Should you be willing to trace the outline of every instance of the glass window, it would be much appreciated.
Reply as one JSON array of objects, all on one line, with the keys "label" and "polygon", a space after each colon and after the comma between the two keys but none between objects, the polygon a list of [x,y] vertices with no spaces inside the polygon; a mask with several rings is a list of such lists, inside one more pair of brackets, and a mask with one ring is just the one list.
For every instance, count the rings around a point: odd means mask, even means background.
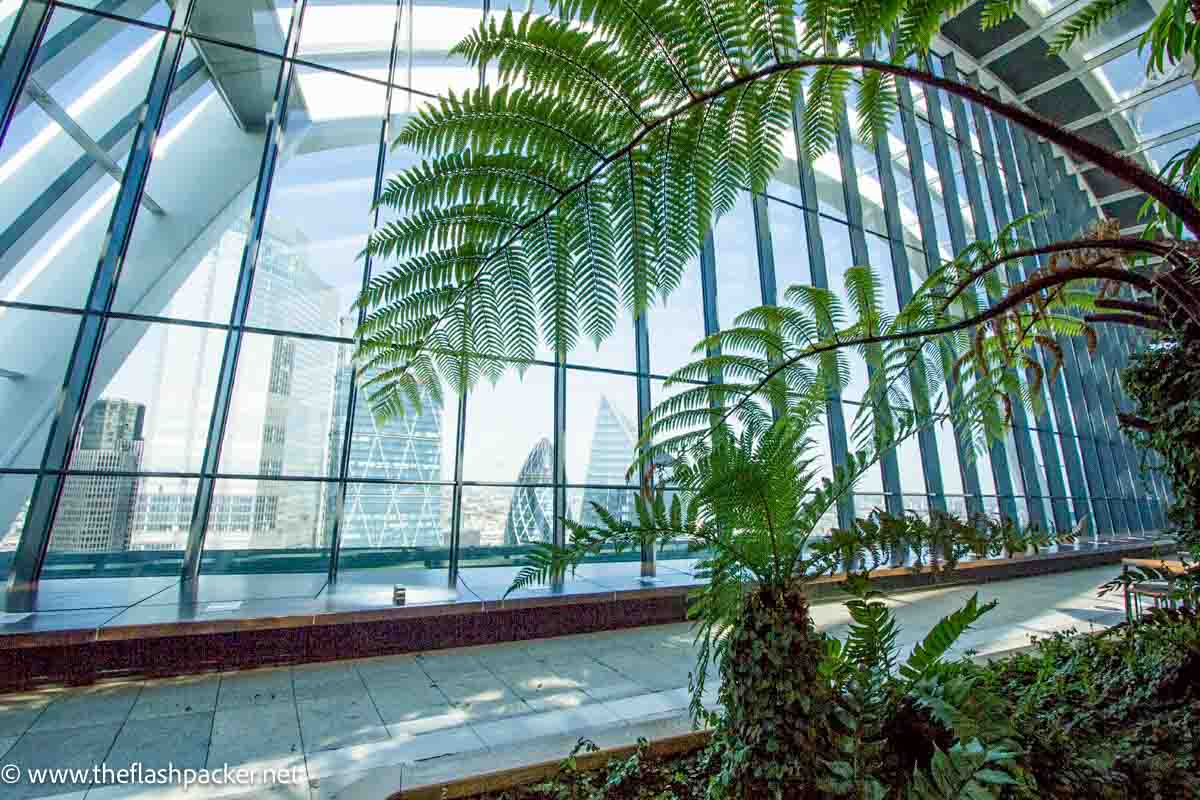
[{"label": "glass window", "polygon": [[782,202],[769,202],[768,215],[772,242],[776,287],[779,302],[784,303],[788,289],[796,285],[812,285],[804,212],[795,206]]},{"label": "glass window", "polygon": [[738,314],[747,309],[759,306],[762,302],[757,255],[757,241],[751,199],[749,193],[741,193],[733,209],[718,221],[714,230],[718,318],[721,330],[732,327]]},{"label": "glass window", "polygon": [[[143,205],[138,211],[114,301],[116,311],[227,324],[249,230],[249,214],[263,153],[263,121],[273,99],[273,89],[280,62],[261,55],[247,61],[241,52],[206,43],[202,49],[206,59],[236,58],[247,79],[256,74],[261,91],[241,93],[233,104],[226,102],[222,93],[228,89],[214,80],[197,51],[185,46],[161,132],[156,142],[144,192],[166,212],[159,215]],[[277,243],[268,235],[262,244],[263,262],[274,263],[279,259]]]},{"label": "glass window", "polygon": [[351,483],[347,485],[341,533],[341,568],[365,568],[369,555],[371,565],[425,568],[442,567],[450,542],[451,517],[453,490],[449,486],[430,484]]},{"label": "glass window", "polygon": [[567,412],[564,436],[567,483],[593,485],[638,485],[637,474],[627,478],[627,472],[635,458],[639,434],[635,378],[568,368],[566,372],[566,394]]},{"label": "glass window", "polygon": [[[112,420],[130,420],[120,435],[122,444],[133,441],[137,453],[129,456],[134,471],[173,472],[199,472],[203,460],[226,336],[224,331],[177,324],[150,323],[128,320],[109,320],[84,412],[84,419],[71,467],[84,470],[81,459],[103,458],[98,455],[86,455],[83,449],[93,434],[103,437],[96,446],[106,451],[115,446],[106,440]],[[255,362],[253,354],[239,364],[243,370],[264,369],[268,366]],[[238,425],[231,413],[231,425]],[[317,402],[328,402],[326,395]]]},{"label": "glass window", "polygon": [[[359,384],[354,408],[348,475],[358,477],[408,482],[447,481],[454,479],[458,424],[458,395],[443,388],[441,403],[427,391],[422,392],[422,402],[418,408],[405,401],[405,413],[385,422],[377,420],[371,410],[370,395],[377,387],[361,385],[362,377],[358,376]],[[339,348],[339,364],[334,379],[334,409],[346,409],[352,376],[349,347]],[[332,418],[331,452],[338,447],[344,432],[345,418],[338,413]]]},{"label": "glass window", "polygon": [[517,565],[521,562],[521,555],[529,544],[552,540],[554,524],[554,490],[548,486],[536,485],[534,478],[549,478],[549,467],[540,467],[537,475],[531,472],[529,484],[517,486],[464,486],[462,490],[461,533],[461,567]]},{"label": "glass window", "polygon": [[6,580],[14,553],[19,543],[28,507],[34,488],[36,477],[32,475],[12,474],[0,474],[0,580]]},{"label": "glass window", "polygon": [[463,476],[467,481],[523,482],[533,474],[541,475],[546,468],[551,469],[549,481],[553,478],[554,368],[538,365],[527,368],[523,376],[515,371],[507,371],[495,385],[485,382],[478,385],[468,394],[464,435]]},{"label": "glass window", "polygon": [[[821,217],[820,224],[829,288],[842,306],[846,322],[855,320],[855,315],[849,303],[844,279],[846,270],[854,265],[849,232],[846,225]],[[855,350],[844,350],[850,370],[850,380],[842,394],[845,399],[855,401],[861,398],[869,383],[866,364],[860,354]]]},{"label": "glass window", "polygon": [[1200,94],[1193,85],[1187,84],[1134,106],[1121,113],[1134,129],[1139,140],[1144,140],[1176,130],[1188,122],[1200,119]]},{"label": "glass window", "polygon": [[401,14],[400,31],[395,30],[400,4],[393,0],[307,0],[297,54],[298,58],[383,81],[389,80],[389,63],[394,36],[399,46],[404,47],[408,39],[408,26],[412,21],[412,14]]},{"label": "glass window", "polygon": [[[0,200],[0,299],[76,307],[84,304],[107,232],[123,172],[163,38],[160,32],[57,7],[51,14],[65,28],[60,39],[47,33],[0,153],[0,183],[6,188]],[[99,165],[93,155],[102,152],[107,162]],[[77,28],[81,25],[89,31],[86,37]]]},{"label": "glass window", "polygon": [[259,327],[333,335],[348,335],[353,325],[345,319],[361,288],[363,268],[358,256],[370,231],[370,215],[379,150],[379,139],[386,98],[384,87],[355,78],[298,66],[293,82],[286,131],[287,146],[275,170],[255,275],[248,324]]},{"label": "glass window", "polygon": [[348,395],[343,383],[349,379],[350,346],[323,341],[246,333],[242,341],[229,416],[226,425],[219,469],[224,474],[276,476],[338,476],[343,438],[336,435],[345,421]]},{"label": "glass window", "polygon": [[[336,484],[331,482],[254,479],[223,479],[216,481],[204,547],[205,551],[250,551],[267,550],[312,551],[313,559],[305,562],[303,571],[318,571],[326,569],[336,510]],[[222,566],[214,570],[202,568],[202,572],[235,570]],[[236,571],[258,571],[251,568]]]},{"label": "glass window", "polygon": [[654,374],[667,375],[703,356],[703,351],[696,353],[692,350],[705,337],[702,284],[699,258],[692,260],[685,270],[679,284],[665,300],[660,296],[654,297],[654,303],[647,313],[649,371]]}]

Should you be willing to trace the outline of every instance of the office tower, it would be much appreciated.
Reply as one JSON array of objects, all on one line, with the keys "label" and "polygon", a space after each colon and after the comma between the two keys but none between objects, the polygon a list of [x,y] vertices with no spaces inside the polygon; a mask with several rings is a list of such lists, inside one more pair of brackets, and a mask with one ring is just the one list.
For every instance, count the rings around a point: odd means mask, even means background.
[{"label": "office tower", "polygon": [[535,445],[528,455],[517,477],[517,486],[514,490],[505,524],[504,541],[505,546],[512,546],[552,540],[554,506],[553,501],[553,490],[548,486],[537,486],[528,484],[550,484],[553,480],[553,446],[548,438],[543,437]]},{"label": "office tower", "polygon": [[[133,519],[138,488],[138,478],[124,474],[71,475],[65,483],[50,542],[51,550],[63,552],[99,552],[122,551],[130,548]],[[102,473],[136,473],[141,465],[146,406],[125,400],[104,398],[95,402],[86,414],[80,429],[71,464],[72,470]]]},{"label": "office tower", "polygon": [[582,506],[579,517],[584,525],[593,526],[601,524],[592,504],[596,503],[604,507],[617,518],[630,518],[634,512],[635,492],[627,489],[604,489],[596,486],[637,483],[637,476],[626,477],[627,471],[633,460],[637,434],[636,426],[610,403],[606,396],[602,396],[596,415],[585,482],[589,486],[584,491]]}]

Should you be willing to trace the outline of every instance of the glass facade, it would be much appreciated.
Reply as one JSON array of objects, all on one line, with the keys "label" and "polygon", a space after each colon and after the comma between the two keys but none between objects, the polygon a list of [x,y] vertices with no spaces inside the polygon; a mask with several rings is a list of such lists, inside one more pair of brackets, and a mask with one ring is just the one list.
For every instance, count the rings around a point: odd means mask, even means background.
[{"label": "glass facade", "polygon": [[[625,315],[599,349],[583,343],[560,364],[546,358],[465,396],[428,397],[421,411],[384,424],[373,419],[352,362],[353,298],[378,268],[358,255],[377,218],[371,206],[386,176],[413,162],[412,154],[387,147],[398,128],[431,96],[487,79],[445,57],[448,48],[481,19],[485,7],[465,0],[282,0],[253,6],[228,0],[116,0],[93,9],[57,1],[5,4],[4,15],[48,15],[43,25],[13,25],[0,68],[19,69],[0,147],[0,421],[0,572],[54,576],[346,570],[395,564],[438,570],[517,563],[530,543],[562,537],[561,517],[591,521],[595,501],[619,517],[631,513],[640,478],[625,472],[649,403],[662,397],[661,379],[691,358],[691,345],[750,306],[777,300],[794,283],[814,281],[839,290],[846,267],[867,261],[886,273],[887,308],[894,310],[936,261],[1015,216],[1052,204],[1078,226],[1096,214],[1060,160],[1023,134],[913,86],[887,139],[872,153],[845,127],[837,150],[802,170],[792,137],[766,195],[741,197],[671,296],[637,322]],[[1137,455],[1117,431],[1114,372],[1129,344],[1111,335],[1096,358],[1076,352],[1048,393],[1047,412],[1020,421],[1009,440],[971,457],[949,425],[902,447],[826,525],[876,507],[1000,511],[1063,528],[1086,514],[1099,538],[1146,534],[1162,525],[1162,484],[1139,471]],[[825,467],[837,462],[867,374],[860,369],[843,396],[830,400]],[[1133,109],[1150,128],[1154,109]]]}]

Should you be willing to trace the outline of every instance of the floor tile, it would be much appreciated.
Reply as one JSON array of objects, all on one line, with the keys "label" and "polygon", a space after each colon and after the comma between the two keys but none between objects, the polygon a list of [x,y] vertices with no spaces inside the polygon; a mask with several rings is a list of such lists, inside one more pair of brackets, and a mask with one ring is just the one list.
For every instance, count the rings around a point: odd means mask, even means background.
[{"label": "floor tile", "polygon": [[302,737],[306,753],[311,753],[354,745],[388,738],[388,732],[372,701],[365,693],[361,696],[335,696],[318,700],[297,702]]},{"label": "floor tile", "polygon": [[227,673],[222,674],[217,704],[219,708],[235,708],[293,701],[293,693],[290,670],[284,669],[269,669]]},{"label": "floor tile", "polygon": [[572,733],[598,727],[619,725],[622,719],[607,707],[608,704],[594,703],[571,709],[535,714],[515,719],[496,720],[471,724],[475,731],[489,747],[500,747],[513,742],[547,736]]},{"label": "floor tile", "polygon": [[87,788],[91,781],[79,784],[35,785],[29,783],[29,769],[64,769],[87,770],[103,762],[121,727],[119,722],[60,730],[32,731],[21,738],[5,756],[5,763],[17,765],[23,769],[22,781],[15,785],[0,788],[0,798],[26,798],[43,797],[74,792]]},{"label": "floor tile", "polygon": [[510,701],[475,703],[465,703],[452,706],[457,710],[462,711],[471,723],[513,717],[519,717],[533,713],[533,709],[522,700],[516,699]]},{"label": "floor tile", "polygon": [[75,692],[64,693],[55,699],[38,718],[32,727],[32,731],[59,730],[84,726],[123,722],[129,714],[142,688],[140,684],[123,684],[112,686],[102,686]]},{"label": "floor tile", "polygon": [[[105,761],[105,765],[117,770],[127,768],[137,761],[146,770],[164,769],[170,766],[181,770],[205,768],[213,722],[213,713],[203,713],[126,721]],[[101,783],[112,783],[103,779]]]},{"label": "floor tile", "polygon": [[220,676],[207,676],[197,677],[188,677],[157,683],[147,684],[143,689],[132,709],[130,719],[143,719],[213,711],[216,705],[220,682]]},{"label": "floor tile", "polygon": [[624,720],[635,720],[655,714],[687,708],[690,703],[690,695],[686,689],[675,690],[639,695],[617,700],[606,701],[601,704],[607,710]]},{"label": "floor tile", "polygon": [[387,723],[411,720],[418,716],[429,714],[437,714],[449,709],[451,705],[436,687],[423,687],[415,691],[396,691],[394,686],[372,690],[370,696],[382,718]]},{"label": "floor tile", "polygon": [[391,683],[432,682],[414,656],[393,656],[369,659],[353,662],[353,666],[363,680],[369,685],[386,685]]},{"label": "floor tile", "polygon": [[595,701],[593,698],[581,691],[575,690],[545,693],[530,697],[524,698],[526,703],[537,712],[574,708]]},{"label": "floor tile", "polygon": [[353,664],[346,662],[303,664],[292,668],[292,680],[294,689],[298,698],[303,694],[320,694],[318,690],[324,687],[352,682],[362,686],[362,680]]},{"label": "floor tile", "polygon": [[647,693],[647,687],[637,683],[623,680],[618,682],[606,684],[594,687],[585,687],[584,692],[594,700],[603,701],[626,698]]},{"label": "floor tile", "polygon": [[0,697],[0,737],[14,737],[19,736],[29,729],[54,698],[52,693],[23,693]]},{"label": "floor tile", "polygon": [[453,754],[485,749],[484,743],[471,728],[466,726],[439,732],[416,736],[408,735],[372,743],[348,747],[308,755],[308,765],[310,776],[319,780],[341,772],[367,770]]},{"label": "floor tile", "polygon": [[426,734],[466,725],[470,718],[467,711],[458,708],[446,707],[416,711],[405,717],[389,719],[389,715],[381,711],[390,735],[397,738]]},{"label": "floor tile", "polygon": [[510,687],[495,676],[488,674],[477,679],[461,682],[438,682],[437,687],[452,704],[474,704],[511,701],[518,699],[516,695]]},{"label": "floor tile", "polygon": [[218,768],[224,764],[243,764],[269,759],[277,759],[302,755],[302,744],[296,707],[291,703],[273,703],[264,705],[232,709],[218,709],[215,714],[208,763],[209,768]]},{"label": "floor tile", "polygon": [[4,754],[17,742],[20,736],[13,736],[9,737],[4,737],[0,738],[0,758],[3,758]]}]

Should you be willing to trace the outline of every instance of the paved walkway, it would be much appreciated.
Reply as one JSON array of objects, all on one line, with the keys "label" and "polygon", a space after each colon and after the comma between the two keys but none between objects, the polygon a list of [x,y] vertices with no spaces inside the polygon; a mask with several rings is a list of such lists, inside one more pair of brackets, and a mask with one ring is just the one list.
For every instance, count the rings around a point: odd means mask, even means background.
[{"label": "paved walkway", "polygon": [[[28,768],[89,768],[102,763],[114,770],[140,762],[144,773],[154,768],[219,769],[224,765],[292,770],[293,784],[265,786],[199,786],[187,791],[159,786],[112,785],[112,774],[70,785],[29,785],[27,773],[17,785],[0,785],[0,799],[50,796],[94,800],[233,797],[383,799],[403,785],[410,786],[562,756],[583,733],[605,746],[686,730],[687,676],[696,661],[689,626],[681,624],[421,654],[153,681],[130,681],[85,688],[0,696],[0,763]],[[906,648],[977,590],[983,600],[998,598],[1001,604],[963,638],[960,649],[988,653],[1028,644],[1030,635],[1111,625],[1122,620],[1121,597],[1097,598],[1095,589],[1120,569],[1109,567],[974,586],[898,593],[892,596]],[[820,627],[835,632],[844,629],[849,617],[839,603],[826,603],[813,610]]]}]

